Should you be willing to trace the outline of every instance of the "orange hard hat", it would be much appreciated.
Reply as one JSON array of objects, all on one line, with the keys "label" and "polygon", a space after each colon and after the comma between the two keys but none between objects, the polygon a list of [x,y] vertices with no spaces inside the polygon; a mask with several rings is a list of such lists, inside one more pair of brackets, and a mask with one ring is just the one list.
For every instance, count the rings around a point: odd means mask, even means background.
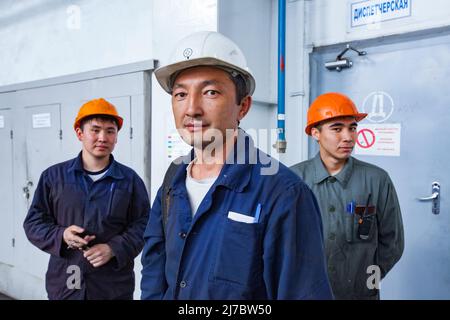
[{"label": "orange hard hat", "polygon": [[118,130],[120,130],[122,126],[123,122],[123,118],[119,116],[117,111],[114,105],[102,98],[94,99],[89,101],[82,105],[75,120],[74,125],[74,129],[80,126],[80,123],[83,118],[94,115],[105,115],[114,117],[118,123]]},{"label": "orange hard hat", "polygon": [[305,129],[306,134],[311,135],[311,128],[323,121],[339,117],[355,117],[356,121],[359,122],[367,116],[367,113],[359,113],[353,101],[348,97],[339,93],[326,93],[317,97],[310,107],[307,114],[307,125]]}]

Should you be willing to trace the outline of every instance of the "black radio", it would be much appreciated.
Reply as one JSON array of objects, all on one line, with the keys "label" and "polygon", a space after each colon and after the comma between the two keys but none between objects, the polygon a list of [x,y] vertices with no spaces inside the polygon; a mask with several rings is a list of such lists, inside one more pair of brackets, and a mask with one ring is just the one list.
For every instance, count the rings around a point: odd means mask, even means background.
[{"label": "black radio", "polygon": [[366,205],[362,214],[361,215],[360,219],[358,221],[359,226],[358,229],[358,237],[362,240],[368,240],[371,230],[373,223],[374,217],[376,216],[369,214],[369,205],[371,197],[371,193],[370,193],[367,200]]}]

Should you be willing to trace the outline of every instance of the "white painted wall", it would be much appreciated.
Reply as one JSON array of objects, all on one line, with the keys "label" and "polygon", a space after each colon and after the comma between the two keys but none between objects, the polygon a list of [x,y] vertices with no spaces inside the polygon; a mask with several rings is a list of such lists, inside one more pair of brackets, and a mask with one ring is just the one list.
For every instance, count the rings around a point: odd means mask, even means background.
[{"label": "white painted wall", "polygon": [[266,152],[271,153],[275,150],[270,145],[271,140],[267,141],[258,141],[258,130],[274,129],[276,126],[275,118],[271,118],[276,107],[276,79],[277,75],[276,56],[276,31],[273,24],[273,0],[261,0],[257,2],[253,0],[220,0],[218,3],[219,7],[218,12],[218,31],[230,38],[240,47],[247,59],[247,63],[256,80],[256,88],[253,98],[253,103],[249,113],[243,120],[240,126],[253,136],[257,145]]},{"label": "white painted wall", "polygon": [[359,2],[362,0],[316,0],[312,1],[306,1],[311,13],[311,32],[307,42],[314,45],[316,47],[339,43],[372,38],[421,30],[436,28],[450,25],[450,3],[446,0],[409,0],[411,3],[412,13],[410,17],[387,21],[382,22],[376,25],[371,25],[354,28],[349,28],[350,20],[350,3]]},{"label": "white painted wall", "polygon": [[76,73],[153,58],[152,33],[152,2],[147,0],[132,0],[125,3],[121,0],[83,0],[67,1],[33,0],[22,1],[10,0],[1,0],[0,5],[0,50],[1,54],[0,65],[0,86],[10,84],[25,82]]},{"label": "white painted wall", "polygon": [[286,112],[286,129],[287,153],[279,157],[283,163],[290,166],[299,162],[307,159],[308,143],[307,135],[305,134],[304,129],[306,122],[306,114],[309,104],[309,47],[304,45],[305,37],[308,33],[308,27],[304,20],[309,16],[305,4],[306,1],[287,1],[286,8]]}]

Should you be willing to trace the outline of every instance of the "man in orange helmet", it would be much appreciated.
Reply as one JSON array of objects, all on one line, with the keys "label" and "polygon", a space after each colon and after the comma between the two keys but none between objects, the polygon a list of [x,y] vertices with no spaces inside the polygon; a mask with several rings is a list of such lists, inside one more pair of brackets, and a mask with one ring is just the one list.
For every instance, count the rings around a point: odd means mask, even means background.
[{"label": "man in orange helmet", "polygon": [[54,165],[47,169],[42,174],[24,224],[24,228],[28,238],[35,246],[51,255],[46,278],[46,287],[49,299],[132,299],[135,285],[134,274],[134,259],[143,248],[143,235],[149,212],[149,200],[145,185],[138,175],[131,169],[115,161],[112,152],[117,142],[118,132],[122,128],[123,121],[112,104],[103,99],[94,99],[84,104],[79,110],[74,126],[77,137],[82,143],[82,150],[75,159]]},{"label": "man in orange helmet", "polygon": [[295,165],[291,169],[299,175],[309,186],[317,197],[321,211],[324,228],[325,246],[329,278],[336,299],[379,299],[379,282],[391,269],[400,258],[404,248],[404,239],[402,219],[399,204],[394,186],[387,172],[380,168],[365,162],[359,161],[351,156],[357,137],[357,124],[368,115],[359,113],[354,103],[345,95],[338,93],[328,93],[318,96],[308,110],[306,133],[314,138],[319,143],[319,152],[314,158]]}]

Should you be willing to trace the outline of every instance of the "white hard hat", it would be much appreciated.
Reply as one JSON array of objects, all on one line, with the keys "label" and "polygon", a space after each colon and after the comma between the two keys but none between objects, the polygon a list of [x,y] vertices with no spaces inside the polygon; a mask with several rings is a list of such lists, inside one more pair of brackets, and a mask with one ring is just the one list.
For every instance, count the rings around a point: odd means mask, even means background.
[{"label": "white hard hat", "polygon": [[247,66],[246,58],[238,46],[232,41],[218,32],[203,31],[195,33],[181,40],[172,55],[169,64],[162,66],[155,70],[155,76],[160,84],[166,92],[171,93],[174,79],[177,74],[183,70],[193,67],[200,66],[211,66],[220,68],[230,72],[234,77],[236,73],[241,75],[245,81],[248,95],[252,95],[255,89],[255,80],[250,70]]}]

